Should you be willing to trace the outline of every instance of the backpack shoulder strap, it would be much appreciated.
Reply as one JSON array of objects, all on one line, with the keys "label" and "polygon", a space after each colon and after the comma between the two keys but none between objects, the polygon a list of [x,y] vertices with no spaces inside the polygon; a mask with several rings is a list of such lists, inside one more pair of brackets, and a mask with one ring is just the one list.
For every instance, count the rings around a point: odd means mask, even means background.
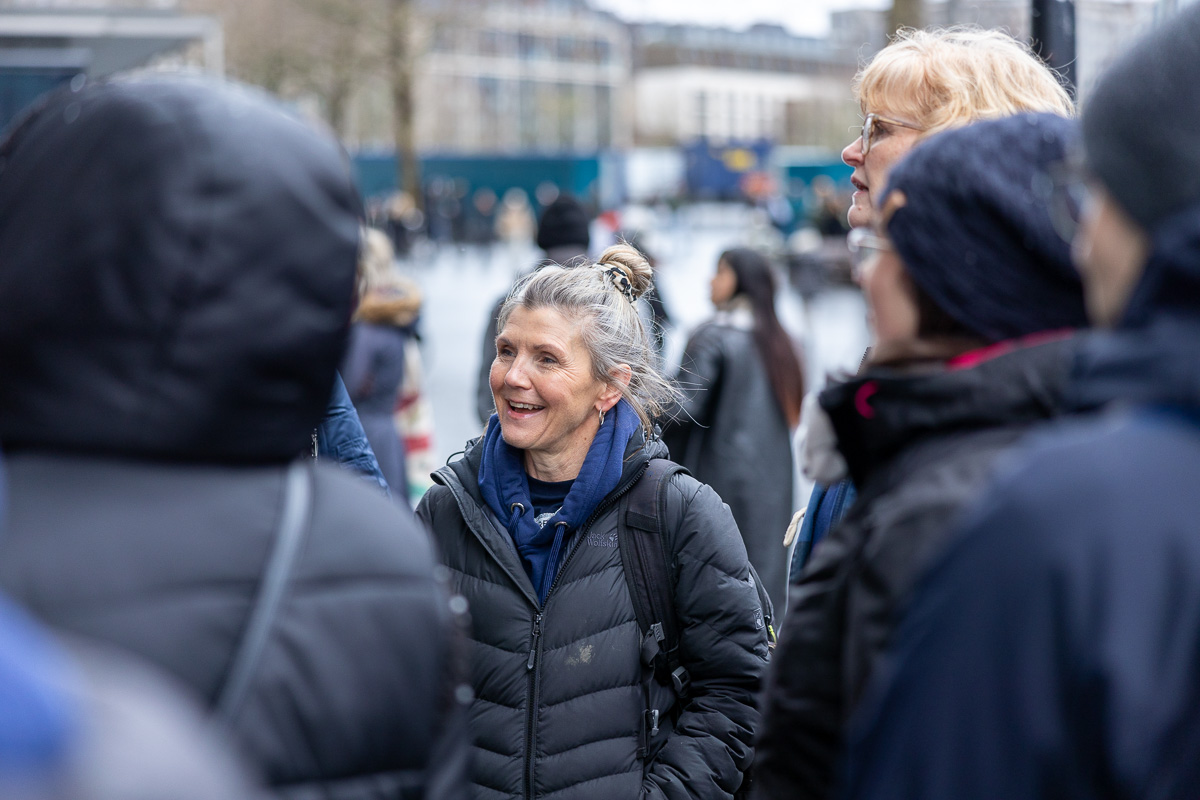
[{"label": "backpack shoulder strap", "polygon": [[256,597],[244,632],[232,659],[232,666],[216,701],[215,716],[231,726],[238,717],[267,642],[305,536],[311,512],[312,474],[304,459],[298,459],[291,464],[286,474],[283,507],[272,550],[264,569]]},{"label": "backpack shoulder strap", "polygon": [[671,561],[663,523],[665,512],[664,487],[674,475],[688,472],[685,468],[666,459],[651,459],[645,472],[629,491],[618,542],[625,575],[643,637],[641,655],[644,664],[654,670],[664,685],[673,685],[679,697],[686,695],[690,680],[680,661],[680,637],[674,602],[674,583],[670,566]]}]

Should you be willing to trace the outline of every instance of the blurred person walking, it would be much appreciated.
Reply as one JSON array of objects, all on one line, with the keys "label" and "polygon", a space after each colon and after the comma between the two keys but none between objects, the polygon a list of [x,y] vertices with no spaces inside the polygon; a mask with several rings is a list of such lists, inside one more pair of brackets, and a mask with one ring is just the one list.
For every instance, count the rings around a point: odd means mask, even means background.
[{"label": "blurred person walking", "polygon": [[741,248],[722,252],[710,288],[716,314],[692,332],[674,380],[684,398],[663,421],[663,438],[674,458],[702,482],[710,485],[729,506],[750,558],[779,613],[786,607],[789,552],[780,544],[795,507],[791,438],[798,422],[804,393],[802,365],[790,338],[775,315],[776,281],[768,260],[757,251]]},{"label": "blurred person walking", "polygon": [[1070,330],[1086,325],[1082,289],[1066,243],[1056,232],[1047,202],[1030,197],[1042,171],[1062,159],[1075,134],[1075,122],[1061,116],[1023,115],[944,132],[919,145],[892,169],[873,233],[856,232],[860,247],[869,251],[858,278],[868,304],[877,341],[862,373],[810,397],[804,410],[809,428],[804,457],[819,479],[831,483],[849,475],[859,489],[858,501],[812,556],[794,592],[767,689],[758,764],[759,798],[823,798],[831,795],[846,722],[878,665],[917,578],[948,541],[952,517],[979,492],[1003,453],[1035,426],[1064,412],[1067,375],[1074,344]]},{"label": "blurred person walking", "polygon": [[844,797],[865,799],[1152,798],[1178,800],[1200,796],[1200,494],[1195,490],[1200,461],[1200,143],[1196,125],[1200,93],[1200,6],[1193,5],[1172,16],[1136,44],[1101,77],[1082,113],[1084,169],[1050,171],[1059,208],[1071,211],[1082,200],[1083,218],[1074,245],[1092,320],[1113,329],[1091,335],[1081,348],[1072,376],[1069,399],[1082,410],[1107,404],[1110,413],[1059,425],[1027,444],[963,521],[952,548],[923,582],[897,635],[892,662],[851,731]]},{"label": "blurred person walking", "polygon": [[348,330],[359,238],[359,201],[340,148],[255,90],[215,81],[157,76],[61,89],[18,124],[0,146],[0,441],[9,453],[11,523],[0,543],[0,585],[47,624],[134,652],[179,679],[232,734],[245,757],[279,797],[380,798],[459,796],[466,756],[458,704],[457,619],[444,586],[435,579],[432,543],[412,518],[357,478],[305,456],[326,405]]},{"label": "blurred person walking", "polygon": [[[546,207],[537,223],[536,244],[543,252],[544,258],[528,272],[532,272],[546,265],[570,266],[587,257],[590,243],[590,217],[582,205],[573,196],[560,194]],[[481,423],[486,426],[495,409],[489,377],[492,363],[496,354],[497,321],[502,307],[508,297],[507,293],[496,300],[490,311],[481,342],[480,361],[476,394],[476,409]],[[504,199],[507,208],[509,194],[515,190],[509,190]]]},{"label": "blurred person walking", "polygon": [[[649,436],[650,420],[671,397],[671,386],[653,367],[653,353],[637,307],[651,283],[651,268],[636,250],[624,245],[607,249],[596,263],[568,268],[550,265],[521,280],[501,310],[490,382],[497,408],[484,437],[468,442],[464,456],[440,470],[416,512],[435,534],[457,589],[472,603],[474,701],[471,710],[475,796],[609,800],[629,797],[729,798],[738,790],[752,757],[751,740],[758,721],[755,697],[768,652],[760,602],[733,518],[713,489],[672,468],[662,442]],[[650,587],[627,556],[632,541],[648,566],[656,549],[668,586]],[[659,622],[643,627],[641,593],[646,590],[672,608],[651,604]],[[632,527],[658,529],[635,539]]]},{"label": "blurred person walking", "polygon": [[[1061,80],[1026,45],[999,31],[960,26],[947,29],[923,30],[903,29],[856,74],[852,90],[865,121],[860,134],[842,152],[842,160],[854,169],[850,179],[855,189],[847,218],[851,228],[868,228],[873,224],[877,199],[886,186],[890,169],[919,142],[933,134],[981,120],[1000,118],[1023,112],[1042,112],[1073,116],[1075,108]],[[818,482],[813,489],[793,551],[792,581],[799,580],[811,550],[840,521],[855,501],[856,488],[846,479],[830,486]]]},{"label": "blurred person walking", "polygon": [[408,484],[405,449],[394,419],[405,374],[408,345],[415,335],[422,302],[419,289],[410,281],[402,280],[393,267],[394,253],[386,235],[373,229],[365,229],[359,274],[359,304],[354,314],[348,347],[342,363],[341,371],[350,397],[356,408],[366,437],[379,462],[381,471],[396,500],[408,505]]}]

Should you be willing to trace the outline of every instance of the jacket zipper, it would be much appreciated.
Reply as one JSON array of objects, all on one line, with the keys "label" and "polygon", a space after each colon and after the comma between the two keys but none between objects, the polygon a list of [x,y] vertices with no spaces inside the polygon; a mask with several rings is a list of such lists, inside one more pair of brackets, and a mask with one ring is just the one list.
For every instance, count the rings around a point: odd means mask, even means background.
[{"label": "jacket zipper", "polygon": [[538,667],[538,656],[540,652],[540,643],[542,614],[540,610],[535,616],[533,625],[531,647],[526,667],[529,674],[530,688],[529,700],[527,705],[526,754],[526,798],[533,799],[534,769],[535,760],[533,756],[535,741],[537,699],[539,695],[539,685],[540,671]]},{"label": "jacket zipper", "polygon": [[600,516],[619,501],[645,473],[649,466],[648,460],[639,470],[636,475],[621,486],[594,510],[577,534],[546,595],[546,602],[534,617],[531,647],[526,666],[530,676],[530,693],[527,705],[526,754],[526,799],[532,800],[534,796],[535,763],[534,754],[537,703],[540,687],[540,641],[543,612],[560,579],[590,528]]}]

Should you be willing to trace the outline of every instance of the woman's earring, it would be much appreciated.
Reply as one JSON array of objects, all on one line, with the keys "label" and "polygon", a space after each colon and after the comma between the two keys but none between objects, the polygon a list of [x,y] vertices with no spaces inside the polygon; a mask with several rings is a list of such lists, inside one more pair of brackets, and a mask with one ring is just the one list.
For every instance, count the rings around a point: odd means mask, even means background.
[{"label": "woman's earring", "polygon": [[599,414],[599,423],[601,427],[604,423],[605,415],[605,411],[600,409]]}]

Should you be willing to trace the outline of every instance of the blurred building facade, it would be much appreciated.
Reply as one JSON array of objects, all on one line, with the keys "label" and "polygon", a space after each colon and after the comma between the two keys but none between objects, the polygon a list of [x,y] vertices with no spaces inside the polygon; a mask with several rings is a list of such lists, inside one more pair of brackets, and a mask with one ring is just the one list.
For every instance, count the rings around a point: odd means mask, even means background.
[{"label": "blurred building facade", "polygon": [[0,128],[10,121],[43,92],[80,77],[96,78],[134,69],[175,68],[185,67],[217,74],[224,72],[224,44],[221,23],[214,17],[179,13],[175,1],[161,0],[0,0]]},{"label": "blurred building facade", "polygon": [[695,140],[766,140],[779,144],[834,145],[846,138],[846,126],[854,121],[847,88],[857,66],[854,57],[825,39],[796,36],[777,25],[756,25],[744,31],[685,25],[637,24],[629,26],[633,58],[634,138],[641,145],[679,144]]},{"label": "blurred building facade", "polygon": [[630,48],[625,26],[610,14],[596,11],[581,0],[464,3],[455,18],[435,22],[417,69],[417,137],[420,149],[438,152],[505,153],[523,151],[557,152],[594,151],[626,146],[630,143],[628,111],[624,96],[630,76]]},{"label": "blurred building facade", "polygon": [[[1077,98],[1082,103],[1101,72],[1144,28],[1162,15],[1173,10],[1174,2],[1160,0],[1076,0],[1076,62]],[[923,4],[923,24],[928,27],[967,24],[1006,31],[1021,41],[1029,41],[1031,29],[1031,0],[940,0]],[[861,61],[867,59],[887,42],[887,11],[876,9],[851,9],[833,12],[831,16],[830,44],[839,49],[853,51]]]}]

